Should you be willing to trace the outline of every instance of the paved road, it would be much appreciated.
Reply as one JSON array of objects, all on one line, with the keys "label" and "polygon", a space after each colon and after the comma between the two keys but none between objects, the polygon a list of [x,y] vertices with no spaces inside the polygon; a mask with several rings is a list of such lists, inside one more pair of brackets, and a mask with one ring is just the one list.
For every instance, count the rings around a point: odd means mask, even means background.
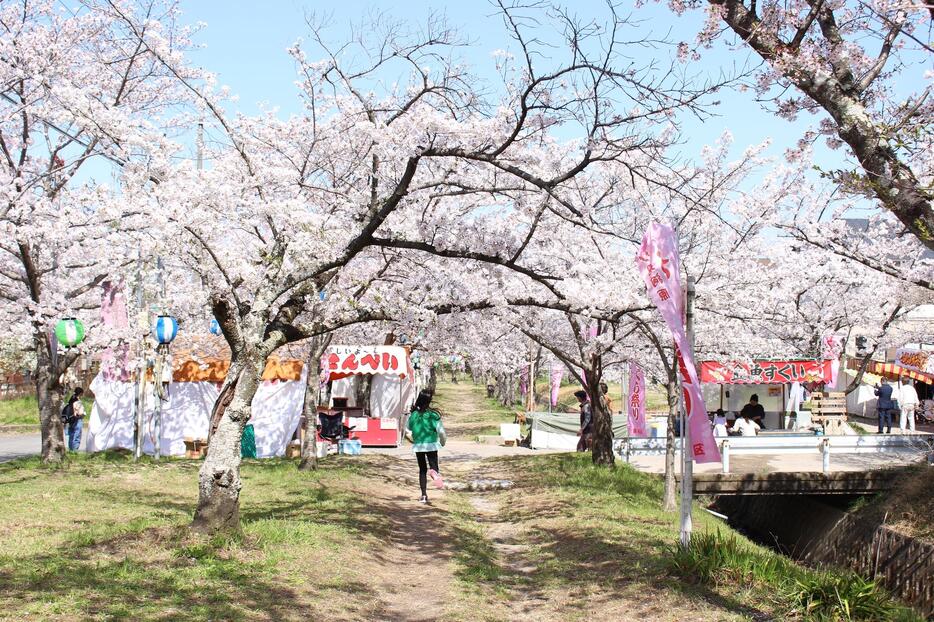
[{"label": "paved road", "polygon": [[[22,457],[39,454],[41,447],[41,438],[39,434],[18,434],[12,435],[0,436],[0,463]],[[83,434],[81,444],[82,450],[86,448],[86,435]]]}]

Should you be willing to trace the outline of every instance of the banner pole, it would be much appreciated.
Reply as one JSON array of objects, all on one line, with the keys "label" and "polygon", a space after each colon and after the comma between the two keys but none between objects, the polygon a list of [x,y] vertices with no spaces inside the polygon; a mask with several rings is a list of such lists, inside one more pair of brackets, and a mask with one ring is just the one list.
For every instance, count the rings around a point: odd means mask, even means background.
[{"label": "banner pole", "polygon": [[[680,535],[680,543],[683,548],[687,548],[690,544],[693,527],[692,522],[693,482],[693,461],[690,438],[690,427],[687,421],[688,416],[683,397],[681,401],[682,409],[681,425],[682,457],[681,508]],[[694,313],[695,281],[693,276],[688,276],[686,291],[686,330],[688,341],[693,359],[694,341]]]}]

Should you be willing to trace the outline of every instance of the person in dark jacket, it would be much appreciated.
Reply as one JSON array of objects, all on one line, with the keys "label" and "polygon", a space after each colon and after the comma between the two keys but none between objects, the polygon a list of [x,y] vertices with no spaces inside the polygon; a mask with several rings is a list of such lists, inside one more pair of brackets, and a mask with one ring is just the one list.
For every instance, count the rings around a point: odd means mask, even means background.
[{"label": "person in dark jacket", "polygon": [[893,411],[896,405],[892,399],[893,387],[889,385],[887,379],[883,378],[881,385],[877,384],[874,392],[877,397],[878,433],[882,435],[884,427],[887,427],[886,433],[891,433],[891,429],[893,420]]},{"label": "person in dark jacket", "polygon": [[[752,394],[748,403],[742,407],[740,418],[746,418],[755,423],[762,429],[765,429],[764,422],[765,413],[764,408],[759,402],[757,394]],[[737,422],[740,420],[737,417]]]},{"label": "person in dark jacket", "polygon": [[589,401],[587,392],[583,390],[579,390],[573,394],[578,400],[580,407],[580,429],[578,433],[580,439],[577,445],[577,452],[584,452],[590,449],[592,438],[592,405]]}]

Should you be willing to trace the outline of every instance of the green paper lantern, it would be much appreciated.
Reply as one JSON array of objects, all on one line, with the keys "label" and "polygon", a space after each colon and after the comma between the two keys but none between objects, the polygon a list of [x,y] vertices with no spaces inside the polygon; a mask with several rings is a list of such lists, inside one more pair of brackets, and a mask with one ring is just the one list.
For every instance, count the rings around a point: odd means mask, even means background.
[{"label": "green paper lantern", "polygon": [[68,348],[79,345],[84,339],[86,333],[84,324],[79,319],[73,318],[63,318],[56,323],[55,330],[55,334],[58,342]]}]

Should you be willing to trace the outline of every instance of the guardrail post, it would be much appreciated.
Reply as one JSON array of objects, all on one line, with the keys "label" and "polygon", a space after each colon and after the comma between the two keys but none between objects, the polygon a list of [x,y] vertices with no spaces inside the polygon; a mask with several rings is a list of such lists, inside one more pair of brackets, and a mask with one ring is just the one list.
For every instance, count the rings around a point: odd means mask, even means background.
[{"label": "guardrail post", "polygon": [[822,459],[822,469],[825,474],[830,472],[830,445],[829,438],[825,437],[822,441],[821,446],[821,450],[823,454]]},{"label": "guardrail post", "polygon": [[728,440],[723,440],[721,444],[721,450],[722,472],[727,475],[730,471],[730,456],[729,449],[730,445]]}]

